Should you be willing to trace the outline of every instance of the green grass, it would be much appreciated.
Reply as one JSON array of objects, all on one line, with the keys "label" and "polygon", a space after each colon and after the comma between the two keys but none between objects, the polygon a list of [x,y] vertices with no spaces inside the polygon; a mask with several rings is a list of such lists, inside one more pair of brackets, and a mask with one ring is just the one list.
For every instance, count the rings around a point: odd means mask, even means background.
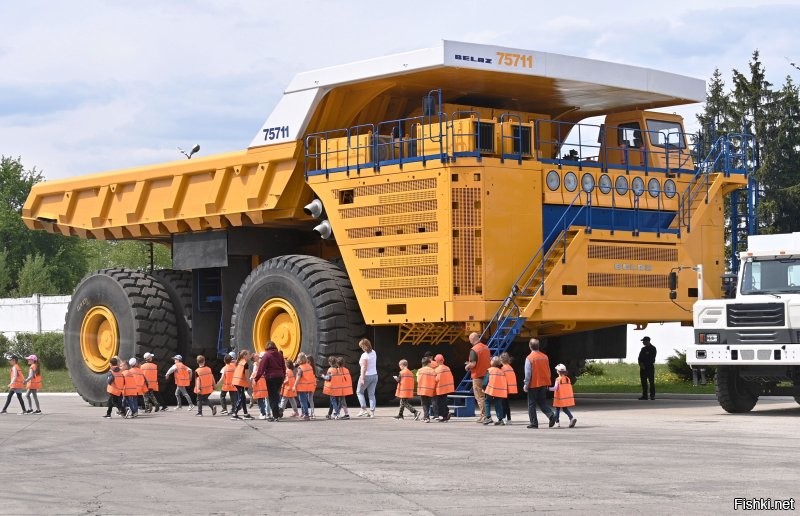
[{"label": "green grass", "polygon": [[[49,370],[43,368],[42,372],[43,376],[43,389],[39,392],[76,392],[68,373],[67,369],[59,370]],[[0,386],[2,386],[4,391],[7,390],[7,386],[10,378],[10,367],[7,363],[0,367]],[[26,364],[21,364],[24,376],[27,377],[28,369]]]},{"label": "green grass", "polygon": [[[638,364],[597,364],[604,370],[604,374],[600,376],[594,376],[584,375],[580,376],[574,387],[575,393],[641,393],[641,388]],[[695,387],[689,382],[684,381],[669,371],[666,364],[656,364],[655,380],[657,393],[704,394],[714,394],[714,383],[710,381],[707,385]]]}]

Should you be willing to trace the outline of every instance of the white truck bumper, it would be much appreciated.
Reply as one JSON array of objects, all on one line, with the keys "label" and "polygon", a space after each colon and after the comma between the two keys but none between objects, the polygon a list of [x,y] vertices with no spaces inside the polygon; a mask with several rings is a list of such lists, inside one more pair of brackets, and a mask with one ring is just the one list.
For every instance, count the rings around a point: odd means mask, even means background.
[{"label": "white truck bumper", "polygon": [[694,344],[687,347],[686,356],[687,364],[697,367],[723,365],[800,365],[800,344]]}]

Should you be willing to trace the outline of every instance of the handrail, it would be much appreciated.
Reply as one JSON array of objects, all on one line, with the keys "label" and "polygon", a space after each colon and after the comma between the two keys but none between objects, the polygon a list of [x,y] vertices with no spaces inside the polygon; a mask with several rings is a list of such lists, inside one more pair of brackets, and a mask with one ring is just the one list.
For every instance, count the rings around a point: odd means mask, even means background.
[{"label": "handrail", "polygon": [[[519,115],[510,113],[503,113],[500,118],[500,160],[503,164],[505,160],[505,140],[508,138],[512,139],[511,155],[516,154],[518,163],[522,164],[522,119]],[[516,119],[517,121],[516,127],[518,128],[517,135],[514,136],[513,131],[514,125],[511,125],[512,131],[511,136],[506,136],[503,131],[504,125],[507,119],[510,120]],[[513,153],[513,143],[515,140],[518,144],[518,153]]]}]

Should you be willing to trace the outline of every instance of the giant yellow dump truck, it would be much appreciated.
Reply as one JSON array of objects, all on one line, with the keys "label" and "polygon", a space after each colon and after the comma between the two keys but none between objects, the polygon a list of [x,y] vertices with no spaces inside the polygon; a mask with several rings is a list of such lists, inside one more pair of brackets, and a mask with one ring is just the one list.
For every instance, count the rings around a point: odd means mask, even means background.
[{"label": "giant yellow dump truck", "polygon": [[162,362],[174,353],[217,356],[231,349],[262,349],[272,339],[289,359],[304,351],[322,364],[329,355],[342,355],[356,368],[359,337],[373,339],[382,368],[394,368],[402,355],[415,367],[422,352],[434,346],[446,353],[473,331],[482,332],[496,353],[539,335],[552,359],[575,364],[587,358],[625,356],[625,324],[691,320],[690,306],[698,292],[697,278],[684,277],[675,301],[665,296],[670,269],[680,265],[704,265],[703,292],[718,297],[724,270],[723,197],[747,184],[746,169],[734,166],[719,171],[719,157],[693,154],[695,139],[685,133],[680,116],[653,109],[704,101],[705,85],[701,80],[655,70],[528,50],[446,41],[441,46],[303,73],[296,77],[245,151],[42,183],[34,187],[22,211],[27,227],[82,238],[147,240],[171,246],[174,270],[149,273],[118,269],[96,271],[82,280],[74,292],[65,324],[67,362],[77,389],[92,404],[105,401],[104,377],[111,357],[154,352]]}]

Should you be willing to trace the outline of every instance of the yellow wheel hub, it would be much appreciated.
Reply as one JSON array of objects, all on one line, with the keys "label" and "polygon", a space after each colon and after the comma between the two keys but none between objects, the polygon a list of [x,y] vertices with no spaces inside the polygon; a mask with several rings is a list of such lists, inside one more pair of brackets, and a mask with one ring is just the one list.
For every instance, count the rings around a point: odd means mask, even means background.
[{"label": "yellow wheel hub", "polygon": [[84,361],[89,369],[100,374],[108,370],[111,358],[119,352],[119,338],[117,322],[113,314],[107,307],[97,306],[90,309],[85,316],[81,326],[80,339],[81,351]]},{"label": "yellow wheel hub", "polygon": [[301,331],[299,319],[296,312],[290,303],[282,298],[273,298],[266,301],[260,308],[255,318],[253,330],[253,340],[255,352],[260,352],[266,350],[266,343],[272,340],[287,359],[294,359],[300,351],[301,345]]}]

